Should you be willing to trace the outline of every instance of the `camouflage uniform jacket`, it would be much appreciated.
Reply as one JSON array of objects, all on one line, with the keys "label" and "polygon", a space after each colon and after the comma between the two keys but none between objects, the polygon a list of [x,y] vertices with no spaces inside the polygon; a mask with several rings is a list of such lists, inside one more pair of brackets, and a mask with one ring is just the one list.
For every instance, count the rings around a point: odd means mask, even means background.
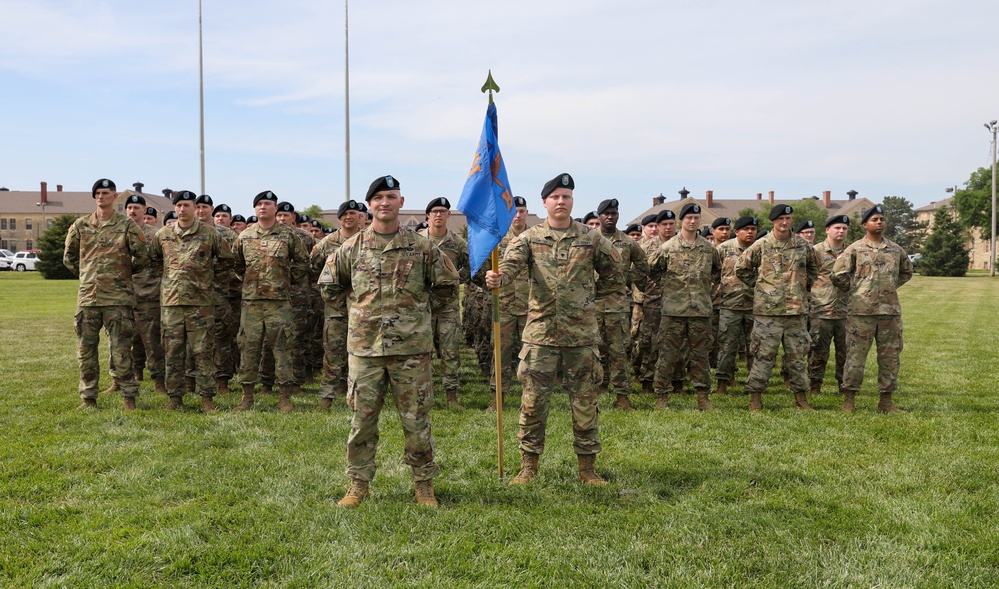
[{"label": "camouflage uniform jacket", "polygon": [[449,229],[444,237],[437,237],[430,234],[428,229],[423,229],[419,233],[430,240],[447,256],[459,274],[460,282],[467,285],[470,281],[470,266],[467,242],[461,237],[450,230]]},{"label": "camouflage uniform jacket", "polygon": [[[314,247],[310,256],[310,267],[312,274],[318,276],[322,273],[323,269],[332,256],[348,238],[338,229],[318,242]],[[324,306],[326,317],[347,318],[347,291],[343,291],[333,300],[326,300]]]},{"label": "camouflage uniform jacket", "polygon": [[[293,227],[292,229],[301,242],[305,250],[308,259],[309,256],[317,242],[311,233],[299,227]],[[298,291],[304,293],[315,283],[319,273],[312,274],[311,269],[311,265],[307,263],[307,273],[304,279],[299,284],[293,283],[292,287]]]},{"label": "camouflage uniform jacket", "polygon": [[[137,302],[159,302],[160,298],[160,289],[162,272],[162,268],[158,265],[154,263],[150,267],[138,272],[133,273],[133,286]],[[157,229],[148,225],[144,225],[141,227],[148,246],[152,245]]]},{"label": "camouflage uniform jacket", "polygon": [[550,346],[573,347],[598,345],[603,338],[598,329],[597,301],[624,289],[624,275],[621,268],[621,257],[611,244],[597,232],[574,220],[566,231],[554,231],[546,221],[540,225],[530,228],[511,241],[500,264],[504,286],[513,283],[523,271],[528,273],[531,285],[528,316],[521,340],[526,343]]},{"label": "camouflage uniform jacket", "polygon": [[155,236],[151,248],[151,255],[154,265],[162,267],[161,306],[205,306],[214,305],[217,295],[216,271],[231,272],[233,261],[232,249],[215,226],[195,220],[192,226],[183,230],[178,223],[160,229]]},{"label": "camouflage uniform jacket", "polygon": [[691,244],[678,233],[650,254],[650,277],[660,282],[663,291],[662,304],[662,315],[681,317],[711,317],[713,312],[712,303],[712,289],[720,280],[722,262],[720,255],[716,248],[702,236],[697,235]]},{"label": "camouflage uniform jacket", "polygon": [[832,274],[832,281],[840,290],[849,291],[848,315],[901,315],[901,308],[897,289],[913,277],[913,267],[904,250],[894,242],[884,238],[880,243],[872,242],[865,237],[847,247],[843,254],[835,263]]},{"label": "camouflage uniform jacket", "polygon": [[349,311],[347,349],[351,355],[369,357],[423,354],[433,351],[433,336],[431,326],[431,313],[453,299],[459,287],[459,276],[449,259],[429,240],[402,226],[392,237],[381,236],[369,227],[345,241],[325,266],[319,279],[324,299],[332,300],[349,290]]},{"label": "camouflage uniform jacket", "polygon": [[[240,280],[231,267],[227,270],[221,272],[216,268],[216,279],[221,287],[218,292],[226,299],[240,299],[242,287]],[[218,225],[214,225],[226,242],[231,250],[234,249],[238,233],[229,227]]]},{"label": "camouflage uniform jacket", "polygon": [[66,267],[79,277],[78,307],[99,306],[134,306],[136,302],[133,289],[133,273],[149,266],[149,250],[143,232],[133,220],[117,212],[105,223],[101,223],[96,213],[76,219],[67,234],[63,262]]},{"label": "camouflage uniform jacket", "polygon": [[[500,288],[498,293],[500,313],[506,316],[520,316],[527,315],[530,295],[530,282],[524,276],[517,280]],[[492,291],[485,286],[485,272],[491,269],[491,264],[488,258],[479,269],[473,281],[490,295]],[[517,237],[511,228],[501,240],[497,247],[501,260],[510,242]]]},{"label": "camouflage uniform jacket", "polygon": [[631,238],[617,229],[614,234],[609,237],[601,233],[602,237],[610,242],[621,258],[621,269],[625,279],[624,287],[619,292],[611,293],[600,302],[599,306],[604,313],[628,313],[634,288],[644,290],[647,286],[649,271],[648,257],[643,249]]},{"label": "camouflage uniform jacket", "polygon": [[265,229],[258,223],[251,225],[239,235],[234,249],[236,274],[243,277],[242,300],[290,300],[292,286],[306,280],[309,264],[308,254],[302,242],[288,226],[276,222],[270,229]]},{"label": "camouflage uniform jacket", "polygon": [[741,281],[736,274],[736,265],[742,254],[748,247],[739,246],[738,239],[733,238],[716,247],[722,260],[721,278],[717,290],[718,296],[718,308],[739,311],[753,311],[754,289]]},{"label": "camouflage uniform jacket", "polygon": [[[658,281],[649,278],[643,293],[640,302],[652,302],[657,301],[662,298],[663,293],[662,288]],[[640,246],[644,251],[648,259],[659,247],[665,243],[658,235],[646,238],[640,242]]]},{"label": "camouflage uniform jacket", "polygon": [[821,263],[819,274],[811,289],[810,312],[812,316],[824,319],[844,319],[847,315],[847,309],[848,293],[841,291],[833,284],[831,275],[835,262],[843,253],[845,249],[835,250],[829,245],[827,240],[813,247]]},{"label": "camouflage uniform jacket", "polygon": [[775,233],[771,233],[752,244],[742,255],[736,265],[736,275],[746,284],[754,287],[754,314],[765,316],[790,316],[807,314],[808,297],[811,286],[817,277],[819,268],[819,260],[812,247],[800,236],[792,234],[783,242],[777,239]]}]

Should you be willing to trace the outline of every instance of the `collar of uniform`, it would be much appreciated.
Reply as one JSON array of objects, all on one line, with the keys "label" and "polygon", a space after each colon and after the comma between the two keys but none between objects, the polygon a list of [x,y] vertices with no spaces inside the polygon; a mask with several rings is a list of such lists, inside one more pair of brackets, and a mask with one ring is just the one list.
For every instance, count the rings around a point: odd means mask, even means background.
[{"label": "collar of uniform", "polygon": [[883,236],[881,242],[875,242],[868,239],[866,234],[862,239],[865,244],[869,247],[876,249],[881,249],[887,247],[887,241]]},{"label": "collar of uniform", "polygon": [[582,233],[580,229],[582,225],[575,221],[571,221],[569,227],[563,232],[559,232],[551,228],[547,218],[543,224],[545,236],[550,237],[557,242],[561,238],[576,237]]},{"label": "collar of uniform", "polygon": [[172,229],[175,235],[182,237],[188,235],[190,235],[198,231],[201,222],[195,217],[194,222],[191,226],[186,229],[181,229],[179,222],[173,224]]},{"label": "collar of uniform", "polygon": [[[383,249],[386,250],[407,248],[412,247],[416,233],[400,225],[397,232]],[[380,249],[376,241],[378,237],[372,226],[368,226],[363,231],[363,239],[364,247],[368,249]]]},{"label": "collar of uniform", "polygon": [[[102,225],[104,226],[116,224],[122,220],[120,219],[127,219],[128,217],[117,212],[114,210],[112,216]],[[95,227],[101,227],[102,223],[100,219],[97,215],[97,210],[89,216],[89,224]]]}]

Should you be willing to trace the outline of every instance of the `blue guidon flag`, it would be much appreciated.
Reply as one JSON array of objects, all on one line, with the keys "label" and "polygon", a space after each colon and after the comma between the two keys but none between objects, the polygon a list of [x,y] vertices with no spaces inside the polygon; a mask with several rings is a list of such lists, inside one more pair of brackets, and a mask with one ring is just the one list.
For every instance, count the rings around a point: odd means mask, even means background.
[{"label": "blue guidon flag", "polygon": [[466,215],[468,222],[468,245],[471,275],[475,274],[508,231],[516,212],[506,170],[497,141],[498,127],[496,106],[491,102],[488,107],[481,136],[472,165],[456,208]]}]

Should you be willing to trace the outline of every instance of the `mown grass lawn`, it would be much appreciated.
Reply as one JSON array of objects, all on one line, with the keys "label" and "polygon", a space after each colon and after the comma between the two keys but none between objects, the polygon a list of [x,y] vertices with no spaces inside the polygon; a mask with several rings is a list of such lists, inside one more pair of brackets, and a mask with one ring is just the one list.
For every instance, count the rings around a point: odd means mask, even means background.
[{"label": "mown grass lawn", "polygon": [[[341,401],[331,414],[313,413],[314,396],[295,397],[296,413],[282,416],[270,396],[249,413],[202,415],[188,396],[188,410],[169,414],[146,380],[137,413],[125,415],[118,395],[101,395],[98,412],[77,412],[77,369],[72,328],[76,282],[45,282],[36,274],[0,274],[0,586],[127,587],[652,587],[995,587],[999,578],[999,441],[995,319],[999,310],[999,282],[984,276],[950,279],[917,277],[903,289],[905,344],[898,404],[912,412],[898,417],[877,415],[873,362],[855,414],[843,415],[833,385],[815,400],[818,414],[798,413],[775,376],[762,414],[749,414],[740,387],[725,398],[714,397],[715,411],[698,413],[692,396],[675,396],[668,411],[652,411],[653,399],[638,398],[638,412],[602,411],[599,471],[612,482],[605,488],[585,488],[576,481],[567,402],[563,396],[554,402],[541,478],[526,488],[513,489],[496,480],[494,415],[485,411],[489,390],[465,354],[465,412],[439,406],[432,417],[442,475],[435,483],[442,508],[432,512],[415,507],[396,414],[386,408],[372,497],[357,511],[342,511],[334,506],[346,487],[344,446],[350,418]],[[517,471],[515,400],[504,411],[507,477]],[[234,392],[217,400],[225,410],[239,401]]]}]

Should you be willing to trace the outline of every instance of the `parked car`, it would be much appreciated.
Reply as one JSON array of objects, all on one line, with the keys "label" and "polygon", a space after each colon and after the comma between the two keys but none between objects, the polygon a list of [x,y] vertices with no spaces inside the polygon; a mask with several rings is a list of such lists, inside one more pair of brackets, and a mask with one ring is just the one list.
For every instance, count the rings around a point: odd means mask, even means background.
[{"label": "parked car", "polygon": [[35,265],[39,257],[40,250],[24,250],[16,253],[13,258],[6,258],[13,270],[21,272],[28,270],[35,270]]},{"label": "parked car", "polygon": [[11,270],[11,260],[15,255],[15,253],[9,250],[4,249],[0,249],[0,270]]}]

